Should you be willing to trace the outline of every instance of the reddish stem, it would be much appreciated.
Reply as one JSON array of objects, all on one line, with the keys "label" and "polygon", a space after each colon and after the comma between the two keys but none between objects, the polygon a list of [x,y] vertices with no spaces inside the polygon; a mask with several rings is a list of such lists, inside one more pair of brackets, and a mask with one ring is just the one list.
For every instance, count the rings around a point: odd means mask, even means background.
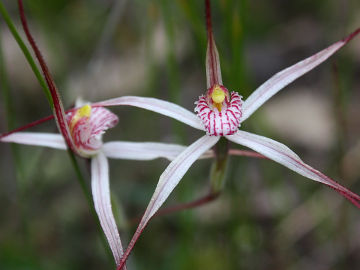
[{"label": "reddish stem", "polygon": [[229,151],[229,155],[238,156],[242,156],[251,157],[255,158],[268,159],[265,155],[264,157],[263,155],[253,151],[246,150],[230,149]]},{"label": "reddish stem", "polygon": [[210,193],[200,198],[190,202],[177,205],[162,209],[157,212],[154,216],[154,217],[159,216],[161,216],[180,211],[197,207],[201,206],[210,202],[216,199],[220,195],[219,191],[218,193]]},{"label": "reddish stem", "polygon": [[[153,216],[157,217],[166,215],[184,210],[189,209],[190,209],[202,206],[216,199],[221,194],[219,193],[210,193],[198,199],[186,203],[182,203],[177,205],[171,206],[167,208],[161,209]],[[141,219],[141,217],[134,217],[130,222],[130,224],[134,224],[139,222]]]},{"label": "reddish stem", "polygon": [[27,38],[31,46],[40,65],[43,72],[44,76],[52,97],[54,108],[55,117],[57,121],[60,131],[64,137],[69,147],[76,152],[76,148],[73,145],[69,130],[68,125],[66,121],[65,114],[58,92],[56,86],[47,66],[45,61],[33,38],[29,29],[25,14],[22,0],[18,0],[19,11],[22,24],[24,30]]},{"label": "reddish stem", "polygon": [[[41,124],[50,120],[54,119],[54,115],[51,115],[47,116],[37,120],[25,125],[12,130],[11,131],[0,134],[0,139],[1,139],[14,133],[22,131],[30,128]],[[66,111],[65,110],[66,115],[67,113],[75,111],[78,108],[73,108]]]},{"label": "reddish stem", "polygon": [[209,39],[211,35],[212,37],[212,26],[211,15],[211,11],[210,0],[205,0],[205,12],[206,20],[206,24],[208,39]]},{"label": "reddish stem", "polygon": [[[169,213],[178,211],[195,207],[200,206],[209,202],[215,199],[219,196],[220,193],[211,193],[199,199],[192,202],[187,203],[168,208],[159,211],[153,216],[152,217],[164,215]],[[125,265],[127,259],[135,245],[135,244],[142,233],[146,226],[142,226],[142,225],[140,221],[139,227],[143,227],[140,231],[136,231],[128,246],[123,255],[116,269],[117,270],[122,270]]]},{"label": "reddish stem", "polygon": [[8,132],[7,132],[0,134],[0,139],[4,138],[5,137],[14,133],[22,131],[45,122],[54,118],[54,116],[52,115],[50,116],[48,116],[35,121],[20,127],[15,129]]}]

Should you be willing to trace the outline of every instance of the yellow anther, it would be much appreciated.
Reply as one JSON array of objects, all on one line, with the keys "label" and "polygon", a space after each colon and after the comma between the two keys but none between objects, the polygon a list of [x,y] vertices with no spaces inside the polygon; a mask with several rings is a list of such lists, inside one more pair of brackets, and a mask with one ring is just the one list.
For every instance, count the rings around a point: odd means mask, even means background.
[{"label": "yellow anther", "polygon": [[215,86],[215,87],[212,93],[211,97],[214,103],[216,103],[221,104],[224,100],[226,96],[224,92],[219,86]]},{"label": "yellow anther", "polygon": [[222,108],[222,103],[224,100],[226,96],[225,92],[219,87],[221,86],[215,86],[212,92],[211,97],[212,100],[214,104],[213,104],[218,110],[220,112]]},{"label": "yellow anther", "polygon": [[89,118],[90,118],[91,114],[91,106],[87,104],[88,105],[84,105],[84,106],[77,110],[75,114],[71,120],[70,125],[70,131],[72,132],[76,124],[80,119],[84,117]]},{"label": "yellow anther", "polygon": [[79,109],[78,110],[76,113],[79,118],[86,117],[90,117],[91,113],[91,106],[87,104],[88,105],[85,105]]}]

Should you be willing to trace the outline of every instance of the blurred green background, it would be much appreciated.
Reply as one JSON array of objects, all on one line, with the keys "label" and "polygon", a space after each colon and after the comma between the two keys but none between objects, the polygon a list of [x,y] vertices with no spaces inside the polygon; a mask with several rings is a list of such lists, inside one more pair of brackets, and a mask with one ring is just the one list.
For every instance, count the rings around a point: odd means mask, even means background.
[{"label": "blurred green background", "polygon": [[[128,264],[130,269],[360,269],[360,211],[333,191],[306,179],[271,161],[232,156],[224,191],[218,199],[198,209],[184,211],[153,219],[135,247]],[[51,0],[29,0],[24,3],[31,30],[48,63],[67,108],[73,105],[77,97],[93,101],[125,95],[151,96],[171,101],[193,110],[195,100],[206,91],[205,64],[206,38],[203,1],[183,0]],[[32,147],[0,144],[0,269],[115,269],[102,245],[95,224],[66,152]],[[258,86],[275,73],[339,40],[360,26],[360,2],[356,0],[272,0],[212,0],[214,33],[220,55],[224,84],[230,90],[239,91],[245,98]],[[321,66],[293,83],[267,103],[243,125],[244,129],[281,141],[294,150],[305,161],[360,194],[360,39],[357,38]],[[0,133],[51,114],[45,98],[25,59],[1,17],[0,28],[2,58],[1,63]],[[169,163],[164,160],[144,162],[112,160],[110,166],[112,195],[116,202],[121,236],[126,246],[137,224],[130,221],[143,213],[161,173]],[[182,124],[151,112],[129,107],[111,109],[120,117],[119,125],[104,135],[104,140],[155,141],[189,144],[203,134]],[[169,199],[166,206],[193,200],[207,193],[210,160],[202,160],[194,164]],[[21,33],[16,1],[3,1]],[[31,131],[56,132],[55,123],[49,122]],[[79,160],[87,181],[89,165],[87,161]]]}]

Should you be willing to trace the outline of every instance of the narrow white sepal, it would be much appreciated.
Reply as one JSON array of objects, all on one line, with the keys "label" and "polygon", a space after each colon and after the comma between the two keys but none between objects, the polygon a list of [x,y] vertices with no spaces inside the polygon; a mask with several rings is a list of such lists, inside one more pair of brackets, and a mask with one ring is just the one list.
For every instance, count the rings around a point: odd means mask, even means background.
[{"label": "narrow white sepal", "polygon": [[91,163],[91,183],[93,199],[96,211],[100,221],[101,226],[108,241],[110,247],[112,251],[116,264],[118,265],[123,254],[123,250],[119,234],[115,220],[112,210],[110,193],[109,184],[109,173],[107,157],[100,151],[97,155],[92,158]]},{"label": "narrow white sepal", "polygon": [[171,161],[175,159],[180,153],[186,149],[186,146],[174,144],[159,143],[151,142],[133,142],[117,141],[112,142],[104,143],[102,151],[109,158],[119,159],[138,160],[150,160],[160,158],[165,158]]},{"label": "narrow white sepal", "polygon": [[92,104],[92,106],[117,106],[122,105],[133,106],[145,109],[156,112],[177,120],[197,129],[204,130],[203,126],[201,122],[195,114],[184,108],[176,104],[166,101],[154,98],[141,97],[131,96],[125,96]]},{"label": "narrow white sepal", "polygon": [[266,137],[257,135],[247,132],[239,130],[238,132],[233,135],[226,136],[227,139],[241,145],[245,146],[294,171],[305,177],[310,179],[327,185],[332,187],[336,190],[344,193],[345,197],[350,198],[345,195],[350,195],[350,197],[359,199],[360,197],[339,184],[335,181],[325,175],[302,161],[299,156],[286,146],[285,145]]},{"label": "narrow white sepal", "polygon": [[[149,142],[134,142],[118,141],[103,143],[102,152],[109,158],[117,159],[138,160],[151,160],[159,158],[165,158],[172,161],[183,151],[188,147],[186,146],[176,144],[172,144]],[[208,150],[199,157],[199,159],[204,159],[213,158],[214,154],[212,150]]]},{"label": "narrow white sepal", "polygon": [[169,165],[161,175],[153,195],[141,220],[125,252],[122,262],[125,262],[130,253],[142,232],[151,218],[157,211],[165,201],[193,163],[204,153],[212,147],[221,137],[209,136],[205,135],[189,146],[173,161]]},{"label": "narrow white sepal", "polygon": [[188,147],[173,161],[169,165],[161,175],[158,183],[154,193],[140,222],[134,234],[132,239],[129,244],[122,260],[126,260],[137,240],[151,218],[157,211],[165,201],[173,190],[177,185],[193,163],[204,153],[212,147],[221,137],[209,136],[205,135],[192,144]]},{"label": "narrow white sepal", "polygon": [[18,133],[13,133],[0,139],[1,142],[5,142],[21,144],[28,145],[48,147],[51,148],[64,150],[68,149],[62,135],[58,134],[47,133],[25,132],[16,132]]},{"label": "narrow white sepal", "polygon": [[196,141],[184,150],[175,160],[171,162],[162,174],[159,179],[159,181],[145,213],[142,219],[141,224],[145,225],[149,220],[157,211],[165,201],[173,190],[177,185],[193,163],[204,153],[217,143],[220,137],[209,136],[205,135]]},{"label": "narrow white sepal", "polygon": [[241,122],[245,121],[251,115],[270,98],[289,84],[314,68],[329,58],[333,54],[346,44],[351,38],[347,38],[347,39],[339,41],[312,56],[305,59],[279,72],[273,76],[259,87],[244,101],[243,106],[243,114]]}]

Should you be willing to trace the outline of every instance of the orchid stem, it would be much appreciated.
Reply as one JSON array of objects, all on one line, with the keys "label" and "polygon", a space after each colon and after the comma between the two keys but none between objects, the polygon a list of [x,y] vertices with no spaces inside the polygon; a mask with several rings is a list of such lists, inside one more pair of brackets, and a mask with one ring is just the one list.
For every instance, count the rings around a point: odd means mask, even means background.
[{"label": "orchid stem", "polygon": [[79,154],[79,153],[73,142],[71,138],[69,127],[66,120],[65,111],[61,101],[61,99],[55,83],[50,72],[45,60],[42,55],[40,50],[37,45],[30,31],[25,14],[24,8],[22,0],[18,0],[18,7],[22,26],[28,41],[30,44],[37,59],[42,71],[52,99],[52,104],[50,103],[59,131],[63,136],[69,148],[76,153]]},{"label": "orchid stem", "polygon": [[228,164],[229,145],[228,140],[223,137],[221,137],[219,141],[215,146],[215,159],[211,167],[210,176],[210,184],[211,192],[216,194],[222,191],[226,177],[226,175]]},{"label": "orchid stem", "polygon": [[74,153],[69,149],[68,148],[68,153],[73,167],[75,171],[77,180],[82,190],[88,204],[92,216],[95,221],[98,233],[100,236],[102,244],[104,248],[105,252],[109,258],[110,261],[114,260],[113,259],[112,254],[106,240],[101,227],[94,205],[91,194],[86,184],[86,182],[82,174]]},{"label": "orchid stem", "polygon": [[[204,205],[213,201],[219,197],[220,193],[220,192],[215,193],[210,191],[210,192],[204,196],[189,202],[181,203],[158,210],[158,212],[152,217],[158,217],[167,215],[185,210],[192,209],[203,206]],[[129,224],[131,225],[136,224],[141,220],[141,216],[137,217],[135,217],[130,220]]]},{"label": "orchid stem", "polygon": [[167,215],[176,212],[180,211],[199,207],[211,202],[212,201],[218,198],[220,194],[220,192],[215,193],[210,191],[208,194],[196,200],[181,204],[162,209],[157,212],[154,216],[155,217]]},{"label": "orchid stem", "polygon": [[54,107],[53,100],[52,100],[50,92],[47,86],[45,81],[36,65],[36,64],[30,52],[23,41],[15,27],[9,15],[2,2],[0,2],[0,12],[4,19],[8,27],[23,53],[41,86],[46,97],[52,109]]}]

